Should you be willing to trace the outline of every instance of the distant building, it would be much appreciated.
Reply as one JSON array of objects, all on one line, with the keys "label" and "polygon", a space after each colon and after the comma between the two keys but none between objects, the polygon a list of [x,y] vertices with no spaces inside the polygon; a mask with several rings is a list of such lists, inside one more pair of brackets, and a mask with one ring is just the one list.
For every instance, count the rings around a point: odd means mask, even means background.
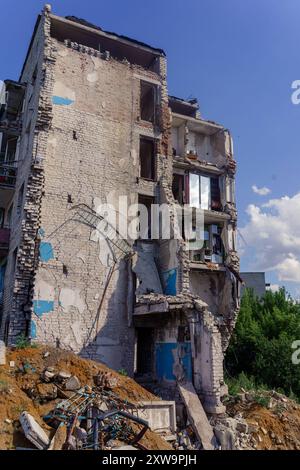
[{"label": "distant building", "polygon": [[241,295],[243,295],[243,291],[247,288],[253,289],[255,295],[259,297],[261,297],[265,295],[266,290],[265,273],[263,272],[244,272],[240,274],[244,282],[244,285],[241,290]]}]

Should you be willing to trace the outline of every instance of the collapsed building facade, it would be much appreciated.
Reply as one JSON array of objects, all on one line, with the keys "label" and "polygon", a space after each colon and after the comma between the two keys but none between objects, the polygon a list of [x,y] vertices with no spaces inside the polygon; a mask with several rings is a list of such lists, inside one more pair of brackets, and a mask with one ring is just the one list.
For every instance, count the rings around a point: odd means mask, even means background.
[{"label": "collapsed building facade", "polygon": [[[104,363],[117,370],[125,369],[129,375],[164,384],[171,388],[179,381],[186,380],[193,384],[207,412],[220,414],[224,409],[220,400],[224,390],[223,359],[235,322],[239,306],[239,260],[236,249],[235,166],[231,136],[226,128],[201,117],[196,99],[188,101],[167,95],[166,58],[162,50],[110,32],[73,17],[57,17],[47,4],[37,21],[19,81],[6,80],[1,97],[0,126],[1,144],[0,178],[1,214],[0,242],[1,338],[13,345],[20,333],[35,341],[59,346]],[[184,205],[202,209],[204,216],[203,244],[199,244],[177,237],[115,241],[108,235],[100,237],[102,219],[97,207],[106,203],[117,207],[124,196],[130,204],[144,204],[151,219],[151,204],[166,204],[171,208],[169,218],[172,236],[177,232],[176,207]]]}]

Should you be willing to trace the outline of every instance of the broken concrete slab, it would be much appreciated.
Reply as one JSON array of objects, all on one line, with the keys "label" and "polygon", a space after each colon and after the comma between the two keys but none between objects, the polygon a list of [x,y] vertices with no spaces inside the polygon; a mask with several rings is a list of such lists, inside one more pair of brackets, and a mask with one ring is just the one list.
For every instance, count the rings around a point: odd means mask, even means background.
[{"label": "broken concrete slab", "polygon": [[172,433],[176,431],[176,414],[175,401],[155,400],[157,401],[145,401],[139,402],[138,415],[141,418],[147,421],[151,430],[161,433]]},{"label": "broken concrete slab", "polygon": [[139,282],[136,292],[137,295],[143,294],[147,294],[152,292],[161,294],[163,292],[159,275],[156,264],[154,258],[154,249],[152,244],[139,243],[137,247],[136,252],[132,259],[132,270],[136,275]]},{"label": "broken concrete slab", "polygon": [[216,442],[212,427],[209,422],[206,415],[199,398],[191,382],[185,382],[178,385],[179,392],[184,403],[186,407],[188,417],[191,424],[197,437],[201,442],[204,450],[214,450],[216,447]]},{"label": "broken concrete slab", "polygon": [[64,389],[68,391],[75,391],[80,389],[81,388],[81,384],[79,380],[76,376],[70,376],[72,377],[68,378],[64,385]]},{"label": "broken concrete slab", "polygon": [[42,375],[42,380],[46,381],[44,382],[49,382],[53,380],[55,376],[55,372],[49,371],[50,370],[45,370]]},{"label": "broken concrete slab", "polygon": [[47,449],[50,443],[49,437],[46,433],[36,421],[32,415],[25,411],[24,410],[21,414],[19,419],[26,438],[35,445],[38,449],[42,450]]},{"label": "broken concrete slab", "polygon": [[4,341],[0,341],[0,365],[5,365],[6,363],[6,347]]},{"label": "broken concrete slab", "polygon": [[57,379],[60,381],[63,381],[69,379],[72,375],[72,374],[66,371],[59,371],[57,375]]},{"label": "broken concrete slab", "polygon": [[217,424],[219,425],[215,426],[214,431],[215,435],[219,442],[222,450],[235,450],[235,434],[233,430],[221,424]]},{"label": "broken concrete slab", "polygon": [[67,438],[67,427],[65,424],[61,424],[57,429],[52,439],[49,447],[48,450],[62,450]]}]

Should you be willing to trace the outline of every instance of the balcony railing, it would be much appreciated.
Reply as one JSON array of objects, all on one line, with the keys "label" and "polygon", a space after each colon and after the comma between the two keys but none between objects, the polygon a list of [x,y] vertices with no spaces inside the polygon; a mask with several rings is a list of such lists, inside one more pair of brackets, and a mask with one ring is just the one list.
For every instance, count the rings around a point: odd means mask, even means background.
[{"label": "balcony railing", "polygon": [[0,162],[0,187],[3,187],[12,188],[15,186],[17,173],[17,168],[16,166],[17,162],[10,162],[8,163]]}]

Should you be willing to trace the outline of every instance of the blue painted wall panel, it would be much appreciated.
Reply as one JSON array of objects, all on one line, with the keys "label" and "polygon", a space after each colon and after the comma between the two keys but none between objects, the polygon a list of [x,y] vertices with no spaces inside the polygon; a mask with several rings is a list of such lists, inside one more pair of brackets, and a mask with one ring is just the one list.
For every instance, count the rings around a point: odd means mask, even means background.
[{"label": "blue painted wall panel", "polygon": [[31,321],[31,339],[35,339],[36,337],[36,324],[32,319]]},{"label": "blue painted wall panel", "polygon": [[34,300],[33,302],[33,306],[34,312],[36,315],[41,316],[46,313],[48,313],[54,310],[54,301],[48,300]]},{"label": "blue painted wall panel", "polygon": [[47,242],[41,242],[40,245],[39,250],[40,258],[42,262],[46,262],[54,258],[53,248],[52,247],[51,243]]},{"label": "blue painted wall panel", "polygon": [[169,295],[176,295],[176,291],[177,271],[177,267],[173,269],[169,270],[162,273],[163,278],[164,290],[164,294]]},{"label": "blue painted wall panel", "polygon": [[66,106],[67,105],[71,105],[75,101],[67,98],[66,98],[54,95],[52,98],[52,100],[53,104],[58,105]]},{"label": "blue painted wall panel", "polygon": [[[162,380],[175,381],[176,379],[173,373],[174,358],[173,351],[178,348],[182,348],[181,361],[187,378],[188,380],[192,380],[192,363],[191,346],[190,342],[180,343],[173,342],[171,343],[156,343],[155,349],[156,363],[156,375],[157,379]],[[174,353],[177,354],[177,351]]]}]

